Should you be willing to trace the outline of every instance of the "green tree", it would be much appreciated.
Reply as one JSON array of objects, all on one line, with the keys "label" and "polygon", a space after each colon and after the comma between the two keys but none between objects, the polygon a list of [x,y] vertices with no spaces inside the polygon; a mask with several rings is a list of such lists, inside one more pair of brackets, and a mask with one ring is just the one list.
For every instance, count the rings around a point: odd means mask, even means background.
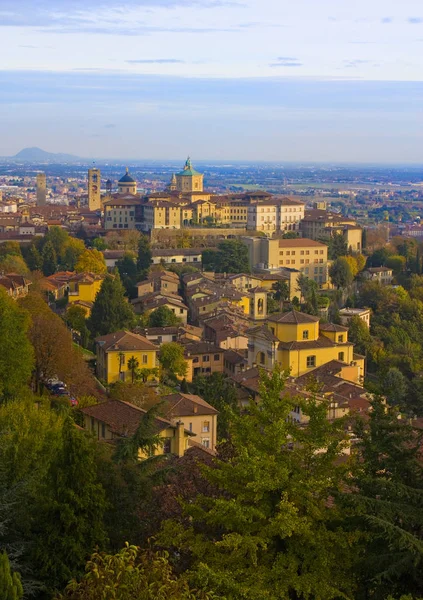
[{"label": "green tree", "polygon": [[51,241],[49,241],[43,246],[42,257],[42,270],[45,276],[49,276],[54,274],[57,269],[57,255],[53,245]]},{"label": "green tree", "polygon": [[6,400],[15,397],[27,386],[30,381],[34,362],[34,355],[32,347],[27,337],[30,325],[29,315],[18,306],[7,294],[4,290],[0,289],[0,400]]},{"label": "green tree", "polygon": [[93,273],[98,274],[103,274],[107,272],[107,268],[103,254],[99,251],[95,249],[86,250],[80,255],[78,260],[75,266],[75,270],[80,273],[85,272]]},{"label": "green tree", "polygon": [[329,269],[329,275],[331,279],[333,284],[339,289],[346,289],[352,284],[354,277],[351,267],[346,257],[342,256],[335,260]]},{"label": "green tree", "polygon": [[219,411],[218,420],[218,436],[219,440],[229,439],[229,426],[231,415],[239,413],[237,396],[235,389],[228,378],[223,373],[213,373],[209,376],[199,376],[195,378],[192,387],[194,392]]},{"label": "green tree", "polygon": [[[269,600],[312,599],[318,598],[327,600],[352,597],[352,577],[350,569],[354,554],[351,549],[352,537],[342,526],[342,516],[336,504],[329,499],[343,480],[344,468],[336,463],[344,446],[345,435],[340,424],[327,421],[327,403],[319,403],[312,398],[305,402],[295,398],[284,396],[285,375],[277,368],[270,374],[262,373],[259,386],[260,403],[252,402],[244,415],[231,418],[231,453],[228,459],[216,459],[212,468],[203,467],[206,477],[220,492],[213,495],[199,497],[185,506],[187,521],[183,523],[166,522],[158,543],[176,547],[182,561],[190,557],[191,584],[200,586],[206,583],[228,600],[265,598]],[[306,428],[292,422],[291,415],[296,404],[310,417]]]},{"label": "green tree", "polygon": [[368,347],[371,341],[371,337],[369,328],[364,321],[357,316],[353,316],[348,324],[349,329],[348,336],[349,340],[354,344],[354,350],[360,354],[365,355]]},{"label": "green tree", "polygon": [[354,432],[359,440],[355,474],[349,494],[345,494],[346,505],[355,507],[354,518],[361,517],[361,525],[367,536],[359,571],[361,582],[359,598],[371,598],[383,600],[390,594],[398,597],[402,594],[423,595],[423,584],[421,576],[423,564],[423,542],[421,504],[423,497],[423,468],[420,456],[422,435],[406,422],[399,420],[397,412],[386,407],[380,398],[376,398],[372,403],[369,419],[357,421]]},{"label": "green tree", "polygon": [[150,327],[159,327],[176,326],[182,323],[181,319],[177,317],[173,311],[166,306],[161,306],[155,310],[150,313],[148,318]]},{"label": "green tree", "polygon": [[150,243],[147,236],[143,235],[140,239],[138,245],[138,251],[137,264],[139,275],[142,280],[147,274],[151,266],[152,262],[152,255]]},{"label": "green tree", "polygon": [[80,341],[82,346],[86,348],[89,343],[89,330],[87,324],[86,311],[80,306],[73,304],[71,304],[66,311],[65,320],[68,326],[73,330],[80,334]]},{"label": "green tree", "polygon": [[107,249],[107,244],[104,238],[98,237],[94,239],[92,243],[92,246],[99,251],[103,251]]},{"label": "green tree", "polygon": [[273,293],[275,300],[283,304],[283,302],[289,299],[290,292],[289,287],[289,285],[284,281],[277,281],[277,282],[273,284],[272,289],[274,290]]},{"label": "green tree", "polygon": [[135,316],[132,308],[125,298],[125,292],[119,277],[119,275],[112,276],[107,276],[104,280],[95,300],[88,323],[89,329],[94,337],[111,333],[124,329],[130,328],[134,322]]},{"label": "green tree", "polygon": [[22,257],[22,253],[20,245],[18,242],[10,241],[6,241],[0,245],[0,260],[5,257],[8,256],[12,256],[10,255]]},{"label": "green tree", "polygon": [[28,266],[22,257],[14,254],[13,254],[0,258],[0,272],[3,272],[7,274],[12,273],[22,275],[27,275],[29,272]]},{"label": "green tree", "polygon": [[347,242],[345,238],[342,233],[335,233],[329,238],[328,258],[331,260],[335,260],[339,257],[344,256],[348,254],[348,247]]},{"label": "green tree", "polygon": [[126,547],[114,555],[95,553],[87,564],[85,576],[80,581],[72,580],[67,587],[63,595],[59,595],[55,600],[97,600],[101,598],[113,600],[194,600],[210,600],[215,596],[190,588],[185,576],[176,576],[169,562],[167,552],[155,552],[126,544]]},{"label": "green tree", "polygon": [[139,424],[134,434],[128,437],[120,437],[117,442],[116,449],[112,458],[118,463],[125,462],[138,462],[141,454],[150,458],[154,458],[155,450],[163,445],[163,439],[157,431],[157,417],[159,409],[159,405],[155,404],[141,416]]},{"label": "green tree", "polygon": [[408,389],[408,382],[406,378],[397,367],[391,367],[381,378],[382,392],[386,397],[391,406],[395,405],[400,407],[403,403],[406,397]]},{"label": "green tree", "polygon": [[42,271],[43,261],[42,257],[35,244],[33,242],[29,248],[27,252],[25,260],[30,271]]},{"label": "green tree", "polygon": [[203,265],[206,270],[211,270],[216,272],[237,273],[250,273],[248,249],[246,245],[241,240],[225,240],[219,243],[217,250],[204,250],[202,256]]},{"label": "green tree", "polygon": [[129,298],[135,298],[137,295],[137,290],[136,285],[140,278],[137,265],[135,260],[133,254],[129,253],[125,253],[124,257],[115,264],[117,268],[123,285]]},{"label": "green tree", "polygon": [[172,378],[183,377],[187,374],[188,365],[184,357],[184,348],[179,344],[175,342],[161,344],[159,355],[159,361],[164,372],[168,376]]},{"label": "green tree", "polygon": [[23,589],[20,576],[17,572],[12,572],[7,554],[4,552],[0,552],[0,598],[3,600],[21,600],[23,597]]},{"label": "green tree", "polygon": [[76,574],[82,575],[85,562],[96,546],[103,547],[106,541],[103,520],[106,504],[104,490],[98,482],[95,461],[95,442],[77,429],[69,417],[62,427],[62,443],[57,455],[53,458],[44,487],[44,493],[40,495],[37,508],[38,516],[32,531],[34,545],[31,553],[39,575],[50,589],[61,588]]}]

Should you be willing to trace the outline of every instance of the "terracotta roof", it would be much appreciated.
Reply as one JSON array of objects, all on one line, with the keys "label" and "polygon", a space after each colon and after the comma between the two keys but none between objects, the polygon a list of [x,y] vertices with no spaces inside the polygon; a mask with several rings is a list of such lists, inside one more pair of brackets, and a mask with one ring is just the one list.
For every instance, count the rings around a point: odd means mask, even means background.
[{"label": "terracotta roof", "polygon": [[185,394],[181,393],[176,393],[161,397],[165,404],[165,414],[168,419],[175,417],[179,417],[201,415],[211,415],[218,414],[217,410],[198,395]]},{"label": "terracotta roof", "polygon": [[246,331],[246,335],[259,335],[259,334],[264,337],[268,340],[272,342],[279,343],[279,338],[276,337],[272,332],[267,325],[263,324],[249,329]]},{"label": "terracotta roof", "polygon": [[331,323],[327,323],[323,324],[319,324],[319,328],[321,331],[334,332],[348,332],[348,328],[343,326]]},{"label": "terracotta roof", "polygon": [[285,313],[273,314],[268,317],[268,320],[272,322],[291,324],[300,324],[315,323],[320,321],[319,317],[299,312],[295,310],[290,311]]},{"label": "terracotta roof", "polygon": [[221,348],[220,348],[214,344],[209,342],[201,342],[203,341],[196,342],[188,341],[183,344],[185,351],[185,356],[208,353],[210,354],[215,353],[222,353],[225,351]]},{"label": "terracotta roof", "polygon": [[[100,404],[82,409],[81,412],[100,421],[108,426],[113,433],[123,436],[130,436],[135,433],[143,416],[147,411],[140,408],[127,402],[116,400],[110,400]],[[169,428],[176,428],[171,422],[164,418],[156,416],[155,420],[158,431]]]},{"label": "terracotta roof", "polygon": [[239,353],[231,349],[225,351],[224,356],[224,360],[232,364],[239,364],[246,363],[249,361],[246,357]]},{"label": "terracotta roof", "polygon": [[106,352],[111,351],[140,351],[157,350],[158,348],[151,342],[141,335],[125,331],[121,331],[96,338],[95,340],[97,344],[101,345]]},{"label": "terracotta roof", "polygon": [[310,350],[320,348],[327,348],[337,346],[337,347],[348,346],[352,346],[352,343],[347,342],[345,343],[335,343],[331,340],[324,336],[320,336],[317,340],[301,341],[284,342],[280,342],[278,348],[281,350]]}]

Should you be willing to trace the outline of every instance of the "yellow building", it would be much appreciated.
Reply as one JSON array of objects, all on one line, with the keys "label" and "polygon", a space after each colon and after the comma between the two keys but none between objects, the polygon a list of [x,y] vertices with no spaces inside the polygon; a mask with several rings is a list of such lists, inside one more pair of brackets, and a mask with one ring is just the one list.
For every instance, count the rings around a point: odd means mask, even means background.
[{"label": "yellow building", "polygon": [[95,211],[101,209],[101,175],[100,170],[96,168],[88,169],[88,206],[90,211]]},{"label": "yellow building", "polygon": [[203,192],[203,175],[194,169],[191,162],[190,157],[188,157],[183,170],[175,175],[176,185],[176,190],[180,192]]},{"label": "yellow building", "polygon": [[354,354],[353,344],[348,341],[348,328],[332,324],[320,324],[318,317],[294,311],[286,313],[271,315],[266,325],[259,326],[248,330],[248,361],[250,366],[258,366],[271,370],[277,362],[294,377],[298,377],[333,360],[337,360],[348,365],[356,363],[364,376],[364,358]]},{"label": "yellow building", "polygon": [[37,206],[42,206],[46,205],[46,173],[38,173],[36,177],[36,188]]},{"label": "yellow building", "polygon": [[68,281],[68,300],[69,304],[77,304],[86,309],[87,317],[90,314],[92,305],[94,303],[96,296],[100,289],[103,281],[103,276],[91,273],[79,273],[70,277]]},{"label": "yellow building", "polygon": [[121,194],[128,194],[137,195],[137,184],[136,182],[129,173],[129,170],[127,166],[125,175],[118,181],[118,192]]},{"label": "yellow building", "polygon": [[137,361],[137,368],[142,369],[154,369],[158,367],[157,356],[158,348],[143,336],[125,331],[121,331],[96,338],[96,350],[97,360],[96,369],[97,377],[108,384],[120,381],[131,381],[132,377],[132,357]]},{"label": "yellow building", "polygon": [[121,229],[136,229],[136,224],[137,208],[139,205],[139,200],[131,197],[126,197],[122,198],[116,197],[115,198],[111,198],[103,203],[104,217],[104,227],[106,230]]},{"label": "yellow building", "polygon": [[305,212],[304,217],[300,224],[300,229],[304,237],[315,240],[333,236],[335,234],[342,234],[347,244],[348,249],[354,252],[361,252],[362,248],[362,229],[356,224],[355,220],[341,215],[337,213],[332,213],[325,210],[313,209]]},{"label": "yellow building", "polygon": [[[84,428],[89,431],[100,441],[112,442],[124,437],[129,437],[134,435],[146,411],[129,403],[117,400],[111,400],[81,410],[84,416]],[[138,456],[140,460],[155,455],[174,454],[179,457],[183,456],[189,447],[189,441],[195,434],[187,430],[182,422],[173,423],[166,419],[159,417],[155,417],[155,432],[160,436],[162,443],[149,455],[140,450]]]},{"label": "yellow building", "polygon": [[150,231],[154,229],[181,229],[181,208],[179,205],[164,201],[151,202],[145,201],[140,205],[141,215],[141,228],[145,231]]},{"label": "yellow building", "polygon": [[160,398],[164,403],[164,411],[166,418],[174,424],[182,420],[189,431],[195,435],[194,441],[199,443],[206,448],[215,450],[217,442],[217,421],[218,411],[199,396],[195,395],[179,393],[175,393]]},{"label": "yellow building", "polygon": [[249,259],[251,267],[267,268],[283,268],[297,270],[323,287],[328,281],[328,246],[314,240],[301,238],[289,239],[274,239],[264,238],[246,237],[241,240],[247,245],[249,252]]}]

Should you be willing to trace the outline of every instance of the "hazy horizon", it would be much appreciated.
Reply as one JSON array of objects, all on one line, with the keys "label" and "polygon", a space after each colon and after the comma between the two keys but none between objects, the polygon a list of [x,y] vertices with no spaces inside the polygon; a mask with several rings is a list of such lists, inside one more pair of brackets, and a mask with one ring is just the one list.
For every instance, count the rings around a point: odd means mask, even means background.
[{"label": "hazy horizon", "polygon": [[203,160],[261,160],[265,162],[416,164],[421,163],[423,135],[423,71],[420,58],[423,47],[423,8],[417,0],[356,1],[353,5],[340,5],[339,0],[306,0],[296,5],[278,0],[126,0],[124,8],[115,0],[38,0],[35,11],[31,0],[0,0],[0,48],[7,60],[0,72],[0,156],[10,156],[27,146],[38,146],[52,152],[65,152],[89,158],[127,160],[130,156],[143,160],[177,156],[211,157]]}]

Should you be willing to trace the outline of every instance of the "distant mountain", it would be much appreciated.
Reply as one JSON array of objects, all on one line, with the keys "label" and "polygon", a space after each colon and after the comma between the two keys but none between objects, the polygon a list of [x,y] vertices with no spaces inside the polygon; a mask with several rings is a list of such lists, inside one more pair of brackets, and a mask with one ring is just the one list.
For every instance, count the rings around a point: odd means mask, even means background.
[{"label": "distant mountain", "polygon": [[37,147],[31,147],[29,148],[24,148],[14,156],[10,157],[21,161],[34,162],[71,162],[80,161],[79,157],[73,155],[61,153],[51,153],[43,150]]}]

